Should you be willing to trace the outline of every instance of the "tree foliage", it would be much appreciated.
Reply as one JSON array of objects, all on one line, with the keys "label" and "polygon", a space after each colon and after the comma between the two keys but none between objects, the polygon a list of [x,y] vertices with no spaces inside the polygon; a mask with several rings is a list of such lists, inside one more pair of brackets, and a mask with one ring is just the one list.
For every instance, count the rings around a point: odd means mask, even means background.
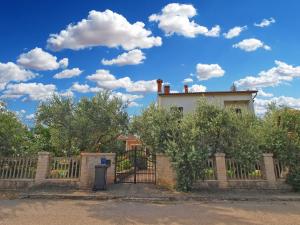
[{"label": "tree foliage", "polygon": [[223,109],[216,105],[209,104],[203,99],[198,102],[195,112],[182,116],[180,110],[168,109],[162,109],[152,105],[147,109],[143,111],[141,115],[134,118],[132,128],[140,137],[143,143],[156,151],[167,153],[172,159],[175,170],[177,174],[177,181],[178,189],[185,191],[191,190],[194,182],[199,179],[203,179],[205,175],[207,159],[216,153],[222,152],[247,166],[253,164],[255,161],[260,160],[266,143],[263,136],[265,126],[264,121],[246,110],[238,113],[233,109],[229,108]]},{"label": "tree foliage", "polygon": [[117,139],[120,134],[127,132],[128,122],[128,115],[126,111],[126,106],[120,98],[114,97],[108,92],[100,92],[95,96],[91,99],[84,98],[80,100],[75,109],[74,114],[76,126],[76,130],[77,144],[80,150],[97,151],[111,151],[119,145]]},{"label": "tree foliage", "polygon": [[78,103],[74,103],[72,99],[55,96],[50,100],[41,104],[38,109],[37,114],[37,124],[42,127],[37,130],[40,134],[44,133],[47,137],[49,134],[51,144],[54,148],[53,151],[57,154],[65,154],[67,155],[76,154],[80,151],[88,151],[92,152],[99,151],[113,151],[118,144],[117,137],[126,131],[128,122],[128,116],[126,110],[126,106],[119,98],[115,97],[109,92],[101,92],[90,99],[86,98],[82,98]]},{"label": "tree foliage", "polygon": [[21,155],[27,152],[28,148],[30,147],[29,136],[29,132],[26,126],[22,124],[20,120],[17,118],[15,114],[11,112],[6,109],[5,104],[0,102],[0,155],[2,156]]}]

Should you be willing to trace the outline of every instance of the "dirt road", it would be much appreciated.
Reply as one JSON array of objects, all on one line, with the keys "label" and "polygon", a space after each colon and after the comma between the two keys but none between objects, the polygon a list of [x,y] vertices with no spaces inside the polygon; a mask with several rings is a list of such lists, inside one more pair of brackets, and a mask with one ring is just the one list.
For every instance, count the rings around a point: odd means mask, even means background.
[{"label": "dirt road", "polygon": [[212,203],[194,202],[158,203],[160,204],[116,201],[90,201],[68,200],[0,200],[0,224],[3,225],[66,225],[80,225],[93,224],[97,225],[116,224],[170,224],[174,225],[179,224],[203,224],[207,225],[212,224],[242,224],[285,225],[289,224],[294,225],[300,224],[300,202],[216,202]]}]

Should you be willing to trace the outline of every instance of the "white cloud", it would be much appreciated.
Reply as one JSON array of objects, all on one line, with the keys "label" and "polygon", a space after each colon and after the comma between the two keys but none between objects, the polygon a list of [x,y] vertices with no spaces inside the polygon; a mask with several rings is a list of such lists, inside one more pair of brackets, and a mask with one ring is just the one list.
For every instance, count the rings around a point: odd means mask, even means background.
[{"label": "white cloud", "polygon": [[296,66],[296,67],[293,66],[277,60],[278,61],[275,61],[276,66],[266,71],[262,71],[256,76],[248,76],[235,82],[236,85],[240,87],[247,88],[251,88],[253,89],[267,87],[273,87],[278,85],[284,83],[292,81],[295,77],[300,77],[300,66]]},{"label": "white cloud", "polygon": [[218,37],[220,33],[220,26],[217,25],[210,30],[206,27],[198,24],[193,20],[189,20],[197,15],[196,9],[190,4],[186,4],[172,3],[165,6],[160,14],[153,14],[149,17],[149,21],[154,22],[158,22],[158,27],[164,31],[167,36],[170,36],[176,33],[176,34],[192,38],[196,37],[197,35],[201,35],[214,37]]},{"label": "white cloud", "polygon": [[69,62],[68,58],[63,58],[63,59],[59,61],[60,68],[67,68],[69,63]]},{"label": "white cloud", "polygon": [[97,70],[95,74],[86,77],[88,78],[86,79],[96,82],[99,87],[112,90],[112,89],[116,89],[121,88],[125,89],[129,92],[156,92],[157,87],[156,80],[151,80],[147,81],[143,80],[137,81],[132,81],[129,77],[125,77],[118,79],[107,70]]},{"label": "white cloud", "polygon": [[261,28],[266,27],[271,25],[271,24],[276,22],[274,18],[272,17],[269,19],[264,19],[259,23],[254,23],[254,26],[261,27]]},{"label": "white cloud", "polygon": [[73,94],[72,90],[67,90],[62,92],[56,93],[54,93],[60,95],[62,97],[73,98],[74,96],[74,92]]},{"label": "white cloud", "polygon": [[143,95],[135,95],[126,93],[116,92],[112,92],[112,95],[119,98],[124,102],[128,102],[129,103],[133,102],[138,99],[140,99],[144,97]]},{"label": "white cloud", "polygon": [[207,89],[208,88],[202,85],[199,85],[195,84],[190,87],[189,88],[189,92],[206,92]]},{"label": "white cloud", "polygon": [[[141,95],[135,95],[126,93],[116,92],[112,92],[112,96],[120,98],[124,103],[128,103],[128,106],[131,107],[135,106],[135,107],[140,105],[134,101],[137,99],[143,98],[145,96]],[[81,93],[94,93],[103,90],[102,88],[96,87],[91,87],[87,84],[80,84],[77,82],[75,82],[70,89],[71,90]]]},{"label": "white cloud", "polygon": [[300,110],[300,98],[297,99],[297,98],[282,96],[278,97],[274,97],[270,99],[255,99],[254,105],[255,107],[255,111],[258,115],[262,115],[265,114],[268,105],[273,102],[280,106],[285,106],[296,109]]},{"label": "white cloud", "polygon": [[259,90],[258,91],[257,97],[258,96],[268,98],[273,97],[273,94],[271,93],[266,92],[261,89]]},{"label": "white cloud", "polygon": [[256,51],[259,48],[264,48],[266,50],[271,50],[271,47],[267,45],[266,45],[261,41],[257,39],[253,38],[249,38],[251,39],[245,39],[242,41],[238,43],[233,45],[234,48],[240,48],[240,49],[245,51],[248,52]]},{"label": "white cloud", "polygon": [[221,77],[224,76],[225,72],[218,64],[199,64],[201,63],[197,64],[196,69],[197,78],[200,80],[207,80],[211,78]]},{"label": "white cloud", "polygon": [[130,50],[136,48],[150,48],[154,46],[160,46],[162,42],[161,38],[152,36],[152,32],[144,28],[145,24],[141,22],[137,22],[133,24],[129,23],[126,18],[121,15],[110,10],[107,10],[103,12],[93,10],[89,12],[88,18],[82,20],[76,24],[69,24],[66,29],[59,32],[59,34],[51,34],[47,42],[49,48],[55,51],[59,51],[63,49],[70,49],[77,50],[96,46],[119,47],[119,46],[126,50]]},{"label": "white cloud", "polygon": [[18,84],[8,84],[6,89],[3,93],[2,98],[13,98],[15,99],[23,97],[27,97],[32,100],[44,100],[50,97],[54,94],[56,90],[56,86],[52,84],[45,84],[47,85],[40,83],[20,83]]},{"label": "white cloud", "polygon": [[71,90],[72,90],[82,93],[86,93],[90,92],[90,88],[88,84],[79,84],[78,82],[74,82],[71,88]]},{"label": "white cloud", "polygon": [[94,92],[92,93],[98,92],[104,89],[97,87],[91,87],[87,84],[80,84],[77,82],[75,82],[70,89],[70,90],[75,91],[81,93],[87,93]]},{"label": "white cloud", "polygon": [[25,118],[28,120],[34,120],[35,116],[34,114],[28,114],[30,115],[26,115]]},{"label": "white cloud", "polygon": [[128,105],[128,107],[138,107],[142,106],[142,105],[136,102],[129,102]]},{"label": "white cloud", "polygon": [[246,30],[247,28],[247,26],[239,27],[241,26],[237,26],[233,28],[232,28],[226,33],[223,34],[226,39],[231,39],[240,35],[240,33]]},{"label": "white cloud", "polygon": [[122,102],[128,105],[128,107],[137,107],[142,106],[139,103],[135,102],[135,100],[140,99],[144,97],[143,95],[135,95],[126,93],[118,92],[112,92],[111,95],[112,93],[111,97],[115,97],[121,99]]},{"label": "white cloud", "polygon": [[63,70],[64,71],[58,73],[54,75],[54,78],[59,79],[70,78],[75,77],[80,75],[83,71],[82,71],[78,68],[71,68],[73,69],[69,69]]},{"label": "white cloud", "polygon": [[25,113],[26,113],[26,110],[23,109],[19,111],[15,111],[15,115],[21,119],[23,118]]},{"label": "white cloud", "polygon": [[44,71],[47,70],[55,70],[61,67],[64,68],[68,66],[68,59],[66,58],[61,59],[63,60],[57,61],[57,57],[54,56],[49,53],[44,51],[40,48],[35,48],[26,53],[22,53],[19,57],[17,61],[17,63],[27,68]]},{"label": "white cloud", "polygon": [[101,61],[103,65],[116,65],[120,66],[129,65],[135,65],[143,63],[143,60],[147,58],[145,57],[144,53],[141,50],[137,49],[135,49],[117,56],[117,58],[109,60],[103,59]]},{"label": "white cloud", "polygon": [[25,81],[35,78],[38,75],[17,65],[11,62],[7,62],[9,63],[0,63],[0,90],[3,90],[8,83],[14,81],[14,82]]},{"label": "white cloud", "polygon": [[183,83],[192,83],[193,81],[193,79],[191,78],[185,78],[183,81]]}]

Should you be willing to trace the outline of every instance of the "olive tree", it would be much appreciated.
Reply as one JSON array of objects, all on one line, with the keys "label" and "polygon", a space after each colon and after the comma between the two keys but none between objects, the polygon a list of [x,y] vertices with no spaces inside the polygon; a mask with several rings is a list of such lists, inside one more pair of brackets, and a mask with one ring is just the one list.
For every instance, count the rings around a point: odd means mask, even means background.
[{"label": "olive tree", "polygon": [[[121,98],[115,97],[110,91],[103,91],[90,98],[82,98],[76,103],[70,98],[64,98],[55,95],[49,100],[43,103],[38,107],[37,116],[37,129],[35,129],[35,133],[42,143],[37,143],[51,148],[56,155],[66,155],[77,154],[81,151],[114,151],[118,144],[117,138],[121,133],[126,133],[128,122],[128,115],[126,111],[127,104],[122,102]],[[50,143],[45,143],[43,136],[47,137],[50,136]]]},{"label": "olive tree", "polygon": [[17,117],[14,113],[7,110],[4,103],[0,102],[0,155],[3,156],[10,156],[23,155],[27,153],[30,146],[29,138],[30,134],[28,129]]},{"label": "olive tree", "polygon": [[78,147],[82,150],[95,151],[113,151],[118,147],[118,143],[117,139],[120,134],[127,132],[128,124],[128,115],[126,111],[127,106],[126,102],[125,105],[120,98],[114,96],[111,92],[106,91],[99,93],[90,99],[86,98],[81,99],[76,106],[74,113],[76,128],[76,140]]}]

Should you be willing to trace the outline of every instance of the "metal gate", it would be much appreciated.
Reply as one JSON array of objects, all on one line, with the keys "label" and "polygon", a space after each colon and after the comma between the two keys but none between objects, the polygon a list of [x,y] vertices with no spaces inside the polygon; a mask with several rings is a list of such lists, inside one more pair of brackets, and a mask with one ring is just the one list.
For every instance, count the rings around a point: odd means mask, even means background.
[{"label": "metal gate", "polygon": [[124,152],[126,153],[117,154],[116,157],[115,183],[156,183],[156,159],[155,154],[153,154],[147,150],[134,148],[135,149]]}]

